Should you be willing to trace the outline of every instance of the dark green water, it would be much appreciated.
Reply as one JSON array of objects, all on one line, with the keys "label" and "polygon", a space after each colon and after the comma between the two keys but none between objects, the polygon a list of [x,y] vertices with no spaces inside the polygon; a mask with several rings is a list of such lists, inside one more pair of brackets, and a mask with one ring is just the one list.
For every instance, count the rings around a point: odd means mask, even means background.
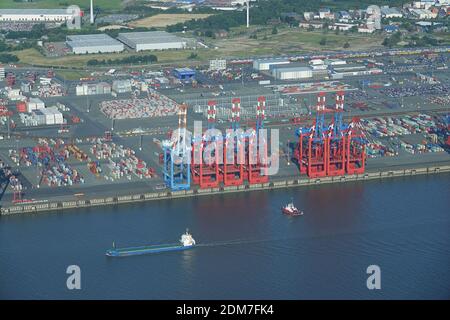
[{"label": "dark green water", "polygon": [[[450,299],[450,174],[438,175],[292,189],[156,202],[116,207],[108,207],[59,213],[4,217],[0,218],[0,298],[12,299],[59,298],[78,299],[106,298],[143,299],[284,299],[347,298],[353,299],[424,298]],[[119,258],[107,258],[105,252],[115,240],[117,246],[132,246],[176,242],[187,226],[202,246],[188,251]],[[66,286],[66,267],[74,264],[81,267],[81,290],[68,290]],[[368,290],[366,268],[374,263],[381,268],[381,290]],[[292,198],[305,212],[305,216],[292,218],[280,214],[280,206]]]}]

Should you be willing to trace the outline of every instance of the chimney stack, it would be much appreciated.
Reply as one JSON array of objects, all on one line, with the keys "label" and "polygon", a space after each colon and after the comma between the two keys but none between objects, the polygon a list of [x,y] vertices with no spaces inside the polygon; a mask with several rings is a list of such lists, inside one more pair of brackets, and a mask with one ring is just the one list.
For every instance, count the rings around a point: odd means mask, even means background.
[{"label": "chimney stack", "polygon": [[93,5],[93,0],[90,0],[90,23],[93,24],[94,24],[94,20]]},{"label": "chimney stack", "polygon": [[247,16],[246,14],[247,20],[247,28],[249,28],[249,18],[250,20],[249,13],[249,4],[250,0],[247,0],[247,13],[246,11]]}]

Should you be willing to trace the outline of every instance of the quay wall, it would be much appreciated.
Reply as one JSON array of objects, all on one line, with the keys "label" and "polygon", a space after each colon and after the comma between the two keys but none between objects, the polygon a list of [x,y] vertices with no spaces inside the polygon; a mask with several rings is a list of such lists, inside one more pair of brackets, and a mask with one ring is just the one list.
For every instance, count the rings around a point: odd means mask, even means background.
[{"label": "quay wall", "polygon": [[191,197],[196,196],[222,194],[258,190],[267,190],[284,188],[326,184],[329,183],[342,183],[356,181],[365,181],[377,179],[386,179],[398,177],[406,177],[418,175],[427,175],[450,172],[450,165],[444,165],[440,166],[421,167],[410,169],[384,170],[356,175],[349,175],[329,177],[313,178],[302,177],[282,180],[276,179],[270,182],[261,184],[234,186],[219,188],[204,189],[181,191],[163,191],[124,195],[102,198],[82,199],[67,201],[50,201],[43,203],[35,203],[17,204],[9,206],[2,206],[0,209],[0,215],[7,215],[25,213],[34,213],[100,206],[109,205],[116,205],[126,203],[131,203],[154,200],[159,200]]}]

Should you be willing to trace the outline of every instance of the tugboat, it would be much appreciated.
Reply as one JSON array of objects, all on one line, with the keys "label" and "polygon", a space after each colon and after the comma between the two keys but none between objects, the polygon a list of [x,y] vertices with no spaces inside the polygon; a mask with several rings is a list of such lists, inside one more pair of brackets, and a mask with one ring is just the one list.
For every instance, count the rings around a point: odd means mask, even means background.
[{"label": "tugboat", "polygon": [[294,205],[292,199],[291,202],[286,205],[285,206],[281,208],[282,213],[291,216],[298,216],[303,215],[303,211],[301,211],[297,208]]},{"label": "tugboat", "polygon": [[106,255],[111,257],[115,257],[135,255],[140,255],[144,254],[157,253],[171,251],[176,251],[187,250],[193,248],[197,243],[187,229],[183,235],[182,233],[180,240],[179,239],[180,244],[173,244],[157,245],[136,247],[122,248],[116,248],[113,241],[113,248],[106,251]]}]

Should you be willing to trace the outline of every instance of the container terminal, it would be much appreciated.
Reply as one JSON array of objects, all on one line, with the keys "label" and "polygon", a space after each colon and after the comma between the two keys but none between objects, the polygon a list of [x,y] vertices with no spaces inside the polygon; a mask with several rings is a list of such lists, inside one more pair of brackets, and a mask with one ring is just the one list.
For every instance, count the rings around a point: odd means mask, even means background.
[{"label": "container terminal", "polygon": [[[84,206],[212,194],[237,191],[360,180],[424,173],[444,172],[450,170],[450,126],[449,47],[432,49],[390,50],[383,52],[350,52],[339,54],[308,55],[283,58],[211,61],[209,65],[192,67],[182,66],[148,67],[140,70],[128,69],[92,70],[90,77],[70,82],[59,75],[59,70],[36,68],[30,69],[12,65],[0,67],[0,193],[2,214],[55,210]],[[188,148],[178,148],[179,141],[170,140],[173,132],[194,132],[194,121],[202,121],[203,130],[212,129],[239,134],[235,138],[240,140],[230,146],[224,134],[195,137]],[[274,128],[279,132],[278,153],[274,155],[271,134]],[[203,150],[220,145],[209,159]],[[269,162],[280,167],[276,174],[269,174]],[[268,129],[268,136],[260,137],[260,129]],[[199,157],[199,162],[179,161]]]}]

